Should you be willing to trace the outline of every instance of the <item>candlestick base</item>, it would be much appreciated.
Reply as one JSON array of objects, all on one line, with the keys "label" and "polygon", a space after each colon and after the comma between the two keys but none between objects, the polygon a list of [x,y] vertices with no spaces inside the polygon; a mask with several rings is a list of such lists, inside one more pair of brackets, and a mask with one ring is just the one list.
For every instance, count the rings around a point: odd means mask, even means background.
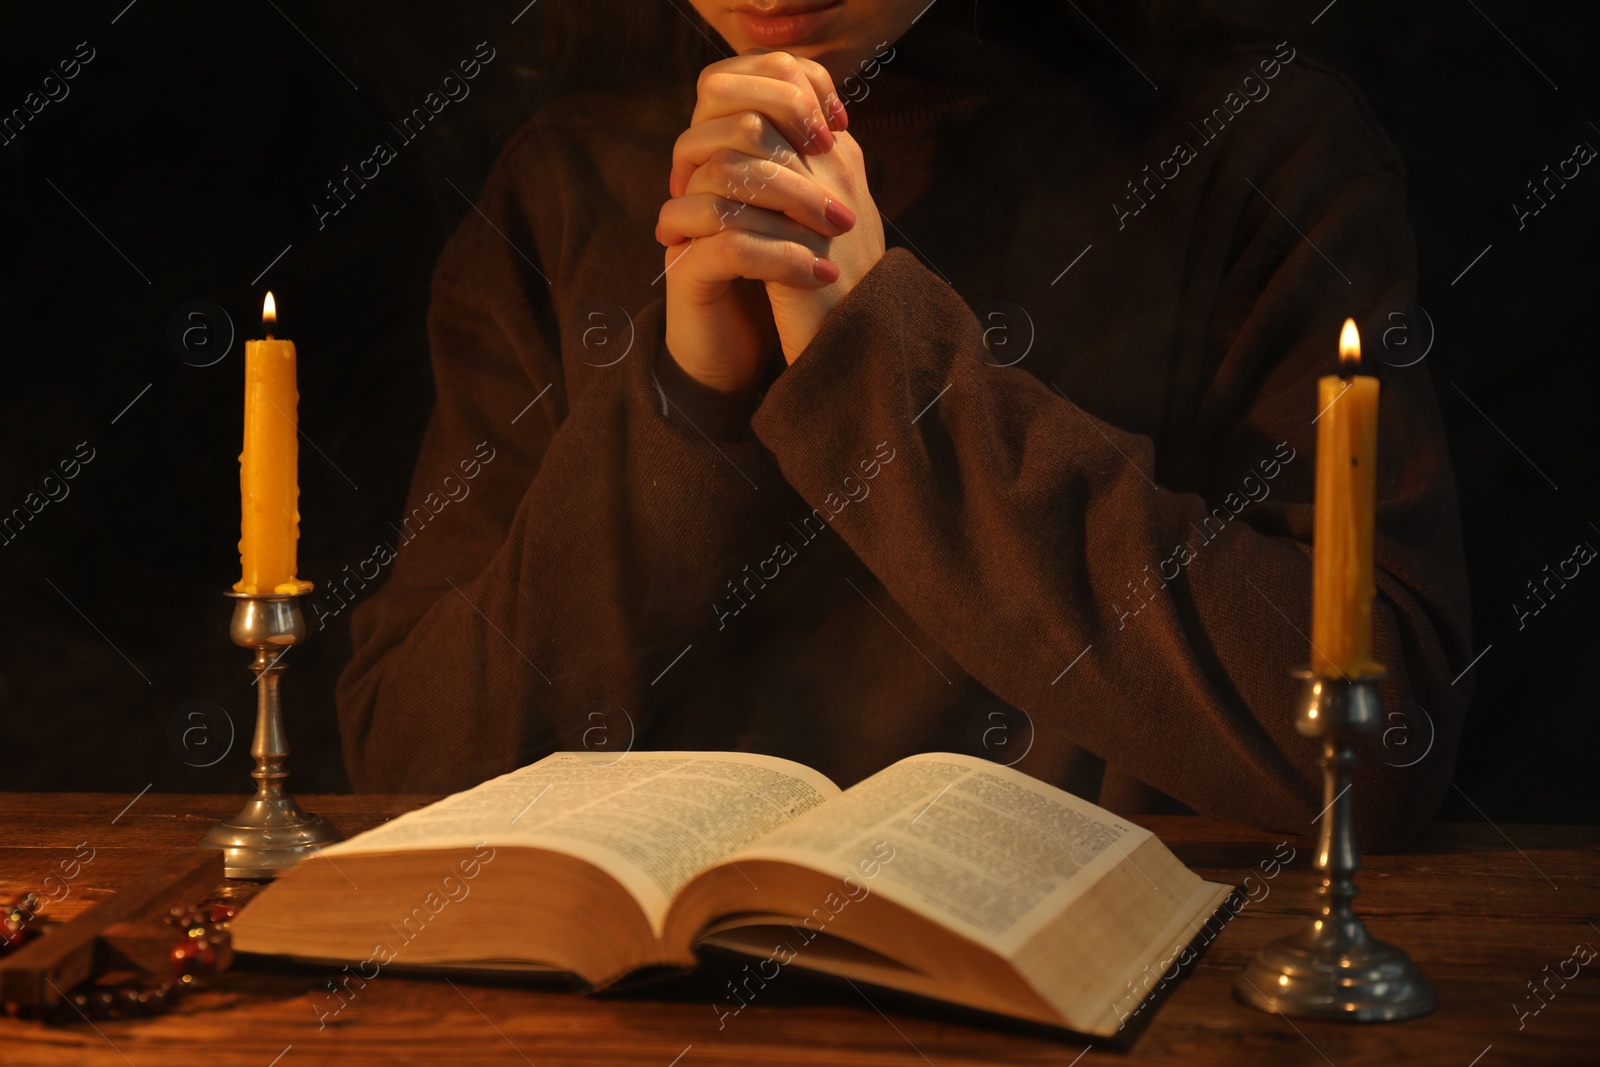
[{"label": "candlestick base", "polygon": [[1236,980],[1235,990],[1243,1001],[1261,1010],[1297,1017],[1362,1022],[1398,1021],[1424,1015],[1437,1007],[1436,993],[1403,950],[1370,937],[1359,917],[1346,924],[1312,921],[1297,934],[1266,945]]},{"label": "candlestick base", "polygon": [[1384,674],[1380,671],[1358,678],[1320,676],[1309,671],[1294,672],[1306,682],[1295,726],[1303,735],[1323,738],[1324,800],[1316,867],[1323,873],[1318,914],[1297,933],[1266,945],[1234,982],[1237,997],[1256,1008],[1298,1017],[1361,1022],[1397,1021],[1427,1014],[1437,1006],[1437,994],[1403,950],[1372,938],[1350,904],[1357,891],[1353,880],[1359,864],[1353,833],[1353,812],[1350,801],[1351,771],[1360,761],[1355,749],[1356,736],[1374,731],[1382,718],[1376,683]]},{"label": "candlestick base", "polygon": [[271,879],[323,846],[343,839],[325,818],[304,812],[281,785],[289,773],[286,762],[289,751],[281,711],[279,684],[284,654],[307,637],[298,594],[228,594],[236,602],[230,631],[234,644],[257,652],[250,669],[256,674],[257,720],[251,752],[257,763],[252,773],[258,790],[233,819],[218,822],[201,840],[201,846],[223,849],[225,877],[246,879]]},{"label": "candlestick base", "polygon": [[342,836],[324,817],[304,812],[290,795],[272,799],[257,796],[252,798],[237,815],[214,825],[201,840],[201,847],[222,849],[224,854],[224,873],[227,878],[270,880],[328,844],[342,840]]}]

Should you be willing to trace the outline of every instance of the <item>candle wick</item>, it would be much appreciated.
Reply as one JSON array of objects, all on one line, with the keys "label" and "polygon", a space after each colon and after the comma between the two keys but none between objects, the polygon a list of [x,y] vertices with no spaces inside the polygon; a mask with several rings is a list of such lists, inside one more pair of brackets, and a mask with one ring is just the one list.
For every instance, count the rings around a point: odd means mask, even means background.
[{"label": "candle wick", "polygon": [[269,331],[266,333],[265,338],[267,340],[275,340],[273,333]]}]

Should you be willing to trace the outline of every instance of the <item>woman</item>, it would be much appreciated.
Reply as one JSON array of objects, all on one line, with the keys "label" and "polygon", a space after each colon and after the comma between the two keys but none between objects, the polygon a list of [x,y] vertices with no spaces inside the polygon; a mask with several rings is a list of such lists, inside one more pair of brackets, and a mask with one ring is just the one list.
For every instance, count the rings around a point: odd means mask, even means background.
[{"label": "woman", "polygon": [[[982,38],[982,9],[887,0],[764,4],[694,0],[724,55],[667,92],[587,91],[546,110],[511,141],[436,269],[430,330],[438,394],[388,583],[354,614],[355,656],[339,687],[347,767],[358,790],[457,790],[558,748],[748,749],[796,758],[846,785],[913,751],[959,750],[1000,760],[1123,813],[1196,810],[1286,832],[1308,832],[1322,805],[1314,744],[1293,731],[1294,667],[1307,663],[1316,392],[1347,314],[1375,337],[1416,289],[1402,168],[1393,148],[1348,84],[1288,43],[1172,48],[1157,35],[1075,59]],[[1438,414],[1424,364],[1386,373],[1381,414],[1375,657],[1388,666],[1384,705],[1435,731],[1427,759],[1368,761],[1354,791],[1359,831],[1370,847],[1397,846],[1434,813],[1447,788],[1466,692],[1450,683],[1470,655],[1459,523]]]}]

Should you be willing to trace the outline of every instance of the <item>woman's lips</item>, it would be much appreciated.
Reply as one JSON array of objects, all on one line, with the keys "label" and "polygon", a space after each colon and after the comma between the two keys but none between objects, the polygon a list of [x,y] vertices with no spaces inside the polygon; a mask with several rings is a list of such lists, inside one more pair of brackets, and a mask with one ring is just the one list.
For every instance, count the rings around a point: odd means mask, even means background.
[{"label": "woman's lips", "polygon": [[741,29],[751,40],[764,47],[781,48],[802,42],[814,35],[841,5],[839,0],[825,6],[804,10],[789,8],[787,12],[767,15],[748,10],[737,10],[733,13]]}]

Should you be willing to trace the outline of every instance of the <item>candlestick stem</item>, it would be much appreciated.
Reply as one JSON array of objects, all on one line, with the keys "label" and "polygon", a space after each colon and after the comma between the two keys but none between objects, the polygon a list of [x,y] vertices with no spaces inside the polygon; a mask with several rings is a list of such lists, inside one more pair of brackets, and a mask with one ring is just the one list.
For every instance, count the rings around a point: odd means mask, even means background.
[{"label": "candlestick stem", "polygon": [[251,775],[258,784],[257,800],[276,805],[284,796],[281,783],[288,777],[286,762],[288,754],[287,736],[283,724],[280,697],[280,676],[284,669],[277,662],[288,648],[273,653],[262,647],[256,650],[256,657],[250,668],[256,674],[258,694],[256,727],[251,752],[257,764]]},{"label": "candlestick stem", "polygon": [[1360,922],[1354,915],[1352,901],[1357,892],[1354,876],[1360,865],[1354,838],[1354,826],[1350,791],[1353,769],[1360,762],[1352,738],[1347,734],[1330,734],[1323,739],[1324,812],[1320,824],[1316,866],[1324,875],[1318,894],[1321,899],[1322,922],[1343,931],[1350,938],[1356,938]]}]

